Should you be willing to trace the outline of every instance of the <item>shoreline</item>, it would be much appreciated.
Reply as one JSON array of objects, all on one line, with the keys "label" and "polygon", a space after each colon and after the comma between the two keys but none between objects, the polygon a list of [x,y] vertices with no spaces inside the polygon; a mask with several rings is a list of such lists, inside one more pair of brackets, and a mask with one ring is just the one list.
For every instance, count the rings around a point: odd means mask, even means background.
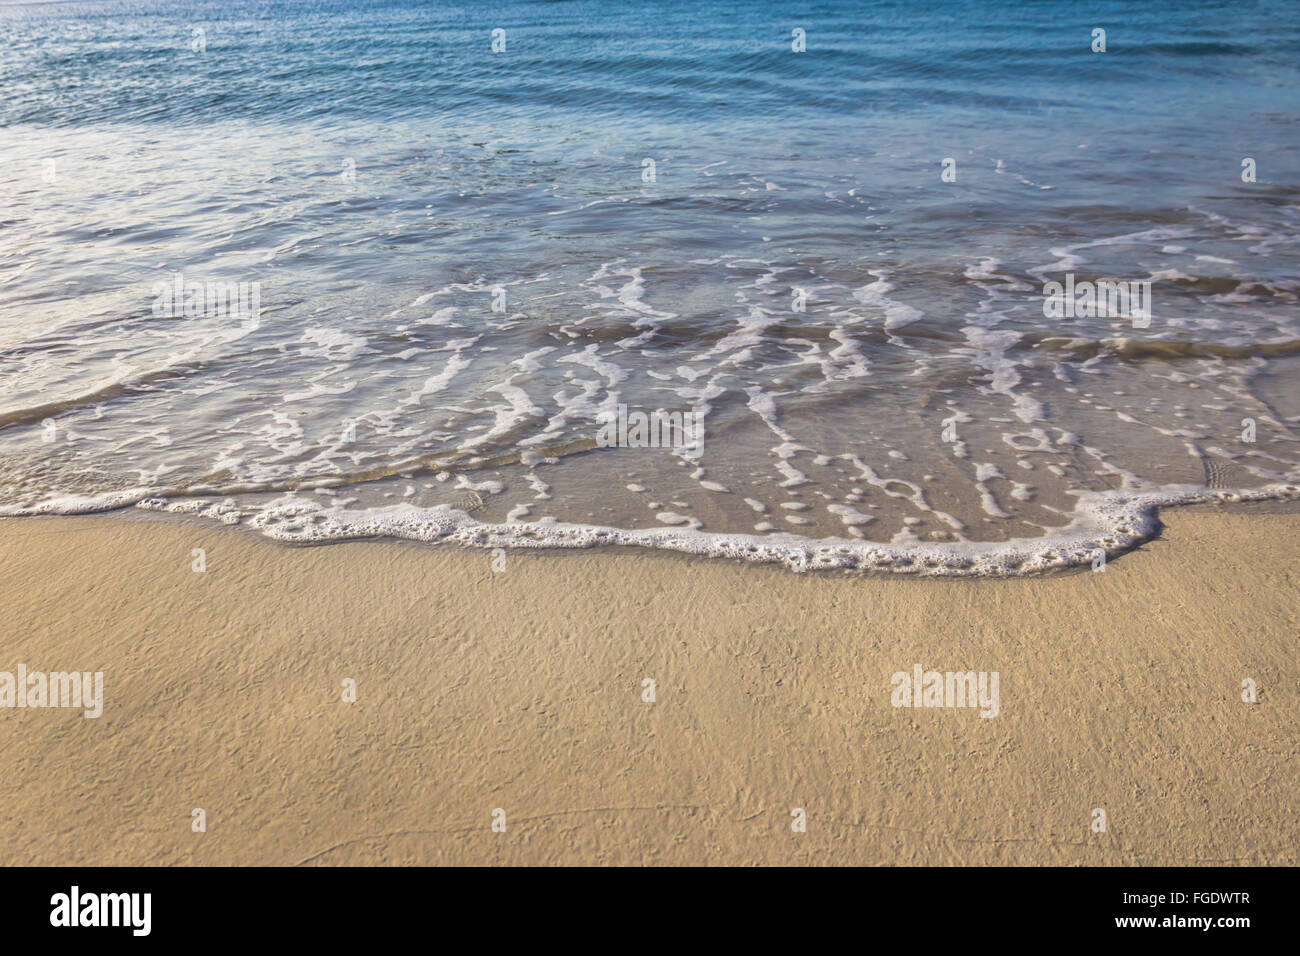
[{"label": "shoreline", "polygon": [[[0,709],[14,731],[0,759],[1,853],[10,864],[830,864],[1296,864],[1300,833],[1297,707],[1296,510],[1290,506],[1234,511],[1193,505],[1160,511],[1161,534],[1095,571],[972,580],[890,573],[810,572],[638,549],[506,552],[504,571],[493,571],[491,551],[372,539],[290,548],[248,530],[147,512],[0,520],[1,609],[9,622],[0,670],[104,672],[103,716],[91,720],[67,709]],[[1001,701],[994,718],[967,707],[893,707],[890,676],[914,670],[998,672]],[[1257,703],[1240,701],[1244,678],[1256,683]],[[192,809],[205,810],[206,832],[192,832]],[[806,832],[791,831],[792,810],[805,810]],[[342,681],[356,681],[356,702],[341,700]],[[1107,831],[1092,832],[1094,810],[1106,810]],[[505,810],[506,832],[492,832],[495,809]],[[192,571],[194,548],[203,549],[206,571]]]},{"label": "shoreline", "polygon": [[[159,520],[210,526],[217,523],[288,546],[314,546],[366,541],[554,555],[569,551],[677,554],[725,562],[784,567],[797,573],[841,571],[864,578],[879,573],[931,578],[1008,579],[1075,573],[1123,558],[1161,536],[1161,514],[1176,509],[1184,513],[1300,514],[1300,487],[1279,483],[1255,489],[1185,488],[1181,498],[1168,489],[1158,492],[1091,492],[1080,502],[1070,522],[1038,535],[953,542],[928,540],[880,541],[857,537],[814,537],[791,530],[760,534],[654,525],[631,527],[555,521],[490,522],[459,511],[401,505],[343,511],[308,494],[271,511],[244,512],[200,499],[172,504],[167,498],[130,499],[95,511],[0,512],[0,519],[110,517],[119,520]],[[1097,521],[1102,513],[1113,527],[1099,527]],[[287,526],[281,524],[286,506],[291,517]]]}]

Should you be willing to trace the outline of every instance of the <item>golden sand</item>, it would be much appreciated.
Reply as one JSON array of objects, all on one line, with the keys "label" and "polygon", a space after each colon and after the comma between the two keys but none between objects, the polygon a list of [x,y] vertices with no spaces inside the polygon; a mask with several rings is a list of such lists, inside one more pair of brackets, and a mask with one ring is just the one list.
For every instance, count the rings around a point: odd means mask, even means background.
[{"label": "golden sand", "polygon": [[[497,573],[487,552],[373,541],[291,548],[236,529],[126,515],[0,521],[1,669],[103,671],[104,713],[96,720],[70,709],[0,709],[0,861],[6,864],[1159,864],[1300,862],[1296,543],[1300,515],[1167,510],[1163,536],[1096,573],[981,581],[807,573],[636,551],[512,553]],[[924,670],[999,672],[999,715],[988,719],[972,708],[902,708],[891,705],[891,674]],[[192,571],[194,548],[205,550],[206,572]],[[1258,687],[1256,703],[1241,700],[1247,677]],[[207,832],[193,832],[194,809],[203,808]],[[356,681],[356,702],[343,701],[345,680]],[[495,809],[504,810],[504,833],[492,830]],[[806,832],[791,828],[803,809]]]}]

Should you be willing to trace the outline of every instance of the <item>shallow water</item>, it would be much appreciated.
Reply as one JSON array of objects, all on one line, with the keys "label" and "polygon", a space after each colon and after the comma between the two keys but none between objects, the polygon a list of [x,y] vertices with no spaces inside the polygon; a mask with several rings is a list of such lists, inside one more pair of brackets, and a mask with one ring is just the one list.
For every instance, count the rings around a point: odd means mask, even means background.
[{"label": "shallow water", "polygon": [[[817,4],[796,19],[780,4],[708,2],[645,12],[586,2],[455,8],[407,3],[44,4],[0,8],[0,514],[89,511],[124,505],[202,513],[293,541],[380,534],[501,546],[632,544],[819,566],[883,567],[931,573],[1012,573],[1096,560],[1150,535],[1152,506],[1175,501],[1293,496],[1299,479],[1300,157],[1296,134],[1300,23],[1293,4],[1104,4],[1085,16],[1074,4]],[[1048,317],[1044,287],[1067,279],[1150,281],[1150,317]],[[683,447],[601,447],[600,427],[620,409],[699,415],[701,442]],[[180,283],[244,283],[259,294],[255,318],[206,299],[174,309],[162,299]],[[1107,29],[1107,52],[1090,51],[1094,26]],[[791,51],[793,29],[806,30],[807,52]],[[492,53],[493,29],[505,29],[505,51]]]}]

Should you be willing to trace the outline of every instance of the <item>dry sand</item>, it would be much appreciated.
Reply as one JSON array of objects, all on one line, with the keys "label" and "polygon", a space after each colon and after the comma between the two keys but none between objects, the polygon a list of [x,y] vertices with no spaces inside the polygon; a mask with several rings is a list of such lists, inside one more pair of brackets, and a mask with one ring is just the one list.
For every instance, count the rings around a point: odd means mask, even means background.
[{"label": "dry sand", "polygon": [[[485,552],[370,541],[310,548],[285,547],[237,529],[126,515],[0,521],[0,669],[104,671],[105,709],[97,720],[66,709],[0,709],[0,864],[1105,864],[1298,863],[1300,854],[1296,537],[1300,515],[1166,511],[1163,537],[1095,572],[1001,582],[823,575],[632,551],[511,553],[501,574]],[[975,710],[893,708],[891,674],[924,668],[999,672],[1000,714],[983,720]],[[1258,702],[1241,701],[1243,678],[1258,683]],[[1107,832],[1091,832],[1094,807],[1107,811]],[[206,549],[206,572],[192,572],[192,548]],[[192,832],[192,809],[206,810],[207,832]],[[792,832],[793,808],[806,810],[807,832]],[[341,700],[345,678],[356,680],[358,701]],[[506,832],[492,832],[493,809],[505,810]],[[643,679],[656,681],[656,701],[643,702]]]}]

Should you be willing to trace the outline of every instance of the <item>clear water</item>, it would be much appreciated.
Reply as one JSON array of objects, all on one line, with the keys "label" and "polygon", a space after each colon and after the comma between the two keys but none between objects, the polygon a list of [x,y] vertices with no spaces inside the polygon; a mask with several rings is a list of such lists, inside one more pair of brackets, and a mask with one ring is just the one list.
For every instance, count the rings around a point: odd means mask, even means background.
[{"label": "clear water", "polygon": [[[1300,208],[1300,9],[1295,4],[847,3],[686,2],[647,9],[591,1],[451,6],[412,3],[67,3],[0,5],[0,515],[90,511],[131,505],[204,514],[296,541],[383,534],[496,546],[631,544],[818,566],[884,567],[932,573],[1016,573],[1112,555],[1151,533],[1150,507],[1170,501],[1293,495],[1300,476]],[[1045,282],[1149,280],[1152,320],[1044,316]],[[600,423],[619,409],[702,414],[703,450],[600,446]],[[183,282],[257,283],[258,320],[206,304],[190,316],[157,308],[179,273]],[[1091,51],[1093,28],[1107,30],[1105,54]],[[806,53],[791,50],[794,29],[806,30]],[[1242,182],[1243,159],[1255,160],[1256,182]]]}]

